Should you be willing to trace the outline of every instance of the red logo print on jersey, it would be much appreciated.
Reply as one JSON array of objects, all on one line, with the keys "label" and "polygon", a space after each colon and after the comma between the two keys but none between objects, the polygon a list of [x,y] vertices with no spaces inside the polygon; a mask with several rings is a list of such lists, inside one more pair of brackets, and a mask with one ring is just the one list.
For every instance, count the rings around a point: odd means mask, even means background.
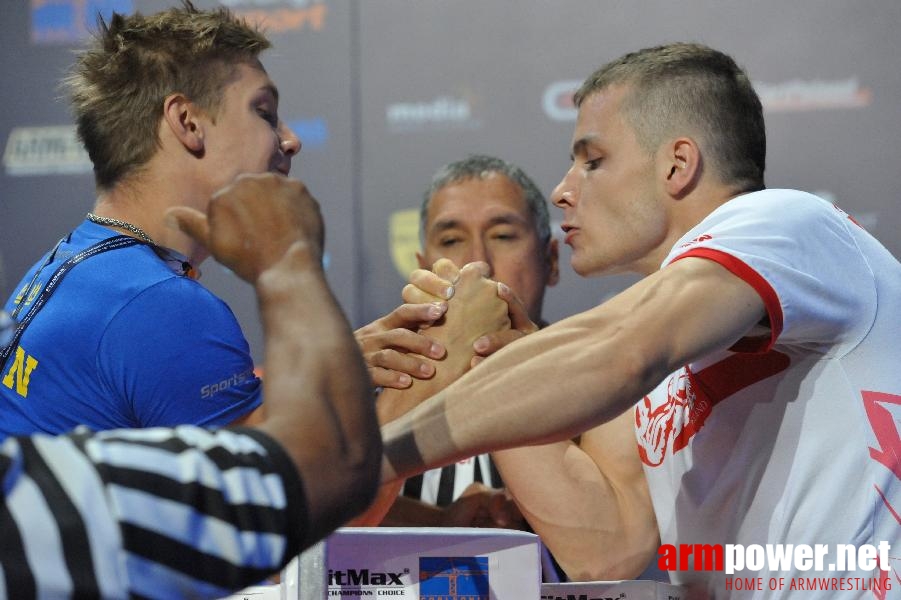
[{"label": "red logo print on jersey", "polygon": [[762,354],[734,354],[723,360],[710,366],[695,374],[687,366],[669,378],[667,385],[667,401],[656,408],[652,408],[650,398],[646,396],[635,408],[636,427],[638,431],[638,448],[641,459],[648,466],[655,467],[662,464],[672,440],[672,453],[676,453],[688,445],[689,440],[701,429],[716,404],[745,388],[779,373],[790,365],[789,356],[776,351],[770,351]]},{"label": "red logo print on jersey", "polygon": [[[890,407],[901,406],[901,396],[891,394],[869,391],[862,391],[861,393],[866,413],[869,421],[877,440],[878,447],[869,449],[871,458],[877,461],[893,472],[897,478],[901,481],[901,435]],[[901,410],[896,408],[895,411],[901,414]]]},{"label": "red logo print on jersey", "polygon": [[703,234],[683,244],[679,248],[685,248],[709,240],[713,239],[713,236],[709,234]]}]

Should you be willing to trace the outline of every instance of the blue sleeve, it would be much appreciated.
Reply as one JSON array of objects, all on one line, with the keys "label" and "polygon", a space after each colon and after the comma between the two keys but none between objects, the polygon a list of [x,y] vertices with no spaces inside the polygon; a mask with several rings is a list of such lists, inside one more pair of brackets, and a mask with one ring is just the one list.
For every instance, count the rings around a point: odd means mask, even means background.
[{"label": "blue sleeve", "polygon": [[103,335],[97,360],[100,376],[113,393],[129,404],[137,427],[166,426],[189,424],[204,426],[225,425],[249,413],[262,403],[261,381],[254,374],[248,345],[233,314],[227,305],[195,281],[182,277],[172,277],[149,287],[123,307],[111,321]]}]

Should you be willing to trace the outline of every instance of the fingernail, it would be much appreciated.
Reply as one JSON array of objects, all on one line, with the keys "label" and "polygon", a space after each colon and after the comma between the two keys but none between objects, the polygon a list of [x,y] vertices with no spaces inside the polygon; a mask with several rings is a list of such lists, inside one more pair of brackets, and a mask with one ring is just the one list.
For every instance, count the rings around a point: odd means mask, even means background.
[{"label": "fingernail", "polygon": [[482,351],[487,350],[489,343],[487,337],[481,337],[474,342],[474,349],[477,351]]},{"label": "fingernail", "polygon": [[443,315],[444,311],[440,306],[436,305],[432,305],[428,311],[428,317],[431,319],[435,319],[439,318]]},{"label": "fingernail", "polygon": [[434,343],[430,345],[429,353],[433,358],[440,358],[443,354],[443,349],[438,343]]},{"label": "fingernail", "polygon": [[404,373],[405,374],[400,374],[398,377],[398,381],[400,385],[406,386],[410,385],[412,383],[412,379],[409,375]]},{"label": "fingernail", "polygon": [[444,296],[446,299],[450,299],[454,294],[454,288],[455,287],[451,286],[444,291]]},{"label": "fingernail", "polygon": [[423,363],[419,365],[419,371],[422,375],[427,376],[431,374],[431,366],[427,364]]},{"label": "fingernail", "polygon": [[509,293],[510,289],[507,285],[501,282],[498,282],[498,287],[499,291],[503,294],[505,294]]}]

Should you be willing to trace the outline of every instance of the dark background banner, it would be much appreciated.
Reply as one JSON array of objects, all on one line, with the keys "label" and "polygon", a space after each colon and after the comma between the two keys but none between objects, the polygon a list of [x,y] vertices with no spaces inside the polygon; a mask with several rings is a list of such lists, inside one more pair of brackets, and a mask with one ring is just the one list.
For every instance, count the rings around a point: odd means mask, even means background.
[{"label": "dark background banner", "polygon": [[[575,116],[569,97],[584,77],[600,65],[628,51],[671,41],[698,41],[731,53],[749,72],[764,103],[768,128],[768,187],[793,187],[823,195],[850,213],[897,255],[901,255],[901,212],[897,208],[901,146],[901,72],[896,65],[901,54],[901,4],[896,0],[704,0],[623,2],[615,0],[229,0],[197,2],[201,8],[221,4],[265,26],[275,46],[262,59],[281,91],[280,113],[305,143],[291,175],[304,180],[322,205],[327,227],[328,278],[354,325],[362,325],[396,306],[417,245],[417,210],[431,174],[439,165],[473,152],[496,154],[521,165],[548,194],[568,167],[569,143]],[[4,3],[0,73],[4,82],[0,129],[4,141],[0,191],[0,294],[8,295],[26,268],[80,220],[95,200],[90,166],[74,137],[70,116],[57,84],[98,12],[138,10],[147,14],[174,4],[167,0],[9,0]],[[627,276],[582,280],[570,271],[566,247],[562,248],[562,281],[549,293],[545,315],[552,321],[596,304],[633,280]],[[202,282],[232,305],[258,358],[262,345],[252,290],[211,260],[204,264]]]}]

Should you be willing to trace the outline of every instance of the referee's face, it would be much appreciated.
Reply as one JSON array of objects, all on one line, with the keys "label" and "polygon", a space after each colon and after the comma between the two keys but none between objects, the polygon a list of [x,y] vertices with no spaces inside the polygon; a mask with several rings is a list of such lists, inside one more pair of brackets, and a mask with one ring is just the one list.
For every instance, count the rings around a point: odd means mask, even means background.
[{"label": "referee's face", "polygon": [[556,283],[558,277],[557,264],[557,241],[553,239],[543,243],[538,234],[535,222],[520,187],[504,175],[494,173],[486,177],[464,180],[444,187],[434,194],[429,203],[426,225],[424,249],[417,255],[421,268],[428,268],[440,258],[451,259],[457,266],[476,261],[486,262],[491,268],[491,278],[506,284],[516,293],[526,306],[533,321],[540,322],[545,287]]}]

